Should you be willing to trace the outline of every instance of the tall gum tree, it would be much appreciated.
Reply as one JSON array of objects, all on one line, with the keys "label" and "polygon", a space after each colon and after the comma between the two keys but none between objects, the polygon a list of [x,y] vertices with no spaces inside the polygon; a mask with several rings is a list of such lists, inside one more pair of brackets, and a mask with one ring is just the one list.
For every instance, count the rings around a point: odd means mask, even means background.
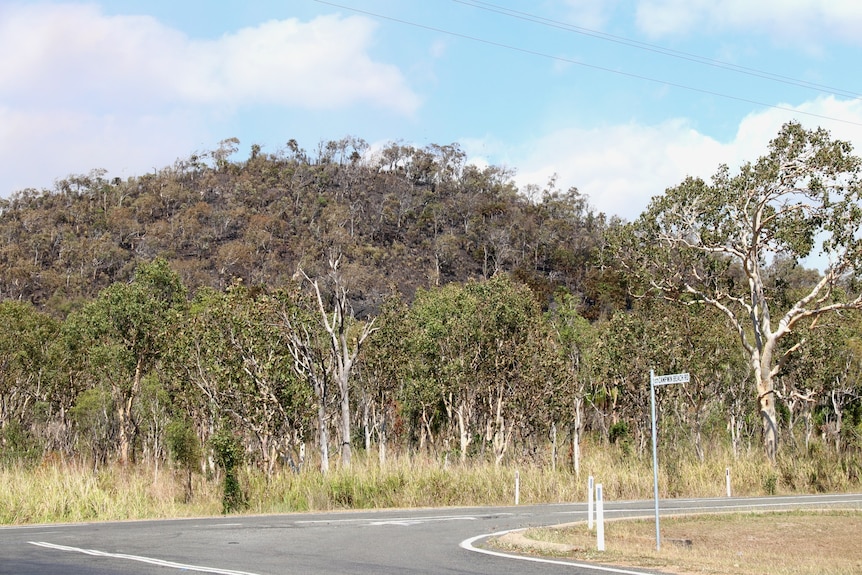
[{"label": "tall gum tree", "polygon": [[[314,373],[323,373],[322,377],[331,377],[339,393],[339,427],[341,434],[341,465],[348,468],[351,463],[351,438],[350,379],[361,349],[367,339],[376,330],[373,318],[354,329],[355,320],[352,306],[348,298],[348,290],[345,279],[339,269],[340,260],[339,256],[329,260],[329,279],[332,289],[328,306],[318,280],[313,280],[300,269],[297,273],[310,283],[313,289],[320,323],[326,332],[329,343],[329,357],[324,370],[314,369],[316,355],[308,331],[303,331],[291,326],[289,321],[285,324],[291,335],[289,350],[294,358],[297,371],[312,379]],[[322,433],[325,427],[323,411],[325,407],[326,383],[318,380],[314,385],[320,406],[319,423]]]},{"label": "tall gum tree", "polygon": [[[862,300],[857,283],[862,255],[860,191],[860,159],[852,154],[850,143],[832,139],[826,130],[806,130],[796,123],[787,123],[768,147],[768,153],[753,163],[745,163],[735,175],[725,166],[720,167],[710,184],[692,177],[655,198],[637,221],[623,229],[615,246],[629,271],[646,287],[682,304],[705,303],[719,309],[737,335],[752,372],[762,422],[764,450],[770,459],[775,459],[779,439],[773,379],[787,358],[805,344],[803,340],[781,352],[778,343],[796,328],[816,321],[821,315],[862,306]],[[796,263],[811,255],[819,255],[826,263],[821,275],[797,299],[781,304],[770,294],[767,272],[776,255]]]},{"label": "tall gum tree", "polygon": [[129,463],[133,455],[134,439],[137,428],[133,408],[141,390],[142,378],[150,372],[161,357],[176,326],[177,315],[186,303],[186,290],[179,277],[164,259],[158,259],[150,263],[141,264],[136,270],[134,279],[128,283],[115,283],[102,291],[97,299],[89,304],[80,313],[86,330],[88,362],[95,378],[109,383],[118,422],[118,450],[121,463]]}]

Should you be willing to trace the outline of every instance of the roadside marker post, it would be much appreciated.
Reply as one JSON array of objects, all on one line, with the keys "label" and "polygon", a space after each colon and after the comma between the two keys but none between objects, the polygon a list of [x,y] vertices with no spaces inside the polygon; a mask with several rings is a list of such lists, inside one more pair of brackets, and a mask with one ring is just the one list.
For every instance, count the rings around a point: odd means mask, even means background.
[{"label": "roadside marker post", "polygon": [[726,469],[726,489],[727,497],[730,498],[731,496],[731,486],[730,469],[728,466]]},{"label": "roadside marker post", "polygon": [[594,478],[591,474],[588,479],[588,530],[592,531],[594,524],[594,491],[595,489]]},{"label": "roadside marker post", "polygon": [[658,480],[657,437],[655,386],[669,385],[689,382],[689,373],[681,373],[659,376],[655,376],[654,371],[650,369],[650,385],[652,432],[652,441],[654,480],[655,521],[656,543],[656,550],[660,551],[659,493]]},{"label": "roadside marker post", "polygon": [[596,509],[597,517],[596,521],[597,525],[597,551],[605,551],[604,524],[603,497],[603,488],[601,483],[596,485]]}]

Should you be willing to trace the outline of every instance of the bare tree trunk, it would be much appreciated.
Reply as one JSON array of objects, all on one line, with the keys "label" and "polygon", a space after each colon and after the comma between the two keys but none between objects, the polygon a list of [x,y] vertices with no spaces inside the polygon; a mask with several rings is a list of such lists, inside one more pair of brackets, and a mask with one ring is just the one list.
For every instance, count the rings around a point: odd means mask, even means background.
[{"label": "bare tree trunk", "polygon": [[580,476],[580,466],[581,452],[580,445],[583,426],[583,398],[579,396],[575,396],[575,419],[573,427],[572,445],[574,473],[578,479]]},{"label": "bare tree trunk", "polygon": [[349,321],[353,319],[353,311],[347,296],[348,292],[338,268],[340,261],[340,257],[329,260],[330,273],[333,283],[333,298],[331,315],[326,309],[318,282],[312,280],[301,270],[302,275],[309,281],[314,289],[323,326],[329,336],[331,357],[334,368],[333,373],[340,395],[341,464],[348,468],[351,463],[351,431],[349,389],[350,374],[361,347],[369,335],[375,331],[374,320],[367,322],[362,328],[360,335],[354,339],[352,349],[349,343],[347,334]]},{"label": "bare tree trunk", "polygon": [[757,390],[758,392],[758,401],[762,424],[762,438],[764,451],[769,460],[774,462],[777,454],[779,434],[778,430],[777,415],[775,405],[775,394],[772,381],[770,377],[758,378]]},{"label": "bare tree trunk", "polygon": [[836,419],[834,427],[834,438],[836,454],[840,454],[841,446],[841,435],[843,419],[843,404],[838,399],[838,390],[833,389],[831,392],[831,399]]},{"label": "bare tree trunk", "polygon": [[350,467],[352,454],[351,447],[351,431],[350,408],[348,383],[347,378],[349,370],[340,374],[339,386],[341,391],[340,396],[341,428],[341,462],[344,467]]},{"label": "bare tree trunk", "polygon": [[469,413],[467,413],[466,406],[462,403],[460,403],[456,411],[459,432],[460,448],[460,459],[462,463],[466,463],[467,451],[468,447],[471,441],[469,434]]},{"label": "bare tree trunk", "polygon": [[319,450],[321,458],[320,467],[322,473],[325,474],[329,472],[329,465],[328,432],[326,420],[326,413],[325,402],[319,399],[318,410],[318,432]]},{"label": "bare tree trunk", "polygon": [[382,468],[386,462],[386,453],[387,433],[386,429],[387,423],[386,416],[386,412],[384,409],[382,417],[382,421],[379,422],[378,433],[378,447],[379,463]]},{"label": "bare tree trunk", "polygon": [[556,422],[552,422],[551,427],[550,434],[552,450],[551,455],[551,466],[552,472],[556,472],[557,450],[557,429]]},{"label": "bare tree trunk", "polygon": [[132,462],[133,456],[133,445],[135,433],[135,423],[133,417],[132,410],[134,402],[140,388],[142,375],[142,360],[139,359],[136,366],[131,389],[125,394],[121,391],[115,388],[115,400],[117,404],[117,412],[119,432],[119,455],[120,463],[124,466]]},{"label": "bare tree trunk", "polygon": [[371,447],[371,443],[372,429],[370,421],[371,417],[370,416],[370,402],[367,397],[367,394],[363,392],[362,413],[362,424],[364,436],[364,446],[366,453],[370,453]]}]

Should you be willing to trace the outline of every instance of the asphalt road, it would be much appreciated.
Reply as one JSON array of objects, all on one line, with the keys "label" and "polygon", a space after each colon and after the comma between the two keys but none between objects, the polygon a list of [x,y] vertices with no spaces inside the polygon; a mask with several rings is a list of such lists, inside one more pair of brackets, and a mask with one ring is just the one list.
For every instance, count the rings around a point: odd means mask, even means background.
[{"label": "asphalt road", "polygon": [[[481,552],[485,536],[505,530],[586,520],[586,503],[484,508],[456,508],[220,517],[216,518],[29,526],[0,528],[0,574],[31,575],[122,575],[169,574],[180,571],[228,575],[431,574],[558,574],[635,573],[631,570],[615,570],[562,561],[540,562]],[[683,500],[661,500],[661,515],[697,512],[782,509],[805,507],[862,507],[862,494],[845,495]],[[654,516],[653,500],[605,503],[606,518]]]}]

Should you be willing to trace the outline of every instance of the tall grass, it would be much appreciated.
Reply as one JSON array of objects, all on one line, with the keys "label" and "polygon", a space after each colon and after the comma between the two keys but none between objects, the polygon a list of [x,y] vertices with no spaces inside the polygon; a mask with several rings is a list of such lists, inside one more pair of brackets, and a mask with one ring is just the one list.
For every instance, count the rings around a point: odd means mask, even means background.
[{"label": "tall grass", "polygon": [[[648,499],[653,494],[651,456],[639,456],[617,446],[586,443],[579,477],[560,461],[553,472],[550,463],[539,458],[530,463],[495,466],[491,463],[448,464],[427,456],[396,456],[381,467],[375,458],[357,454],[350,469],[336,467],[325,476],[309,467],[299,474],[282,468],[270,477],[246,466],[238,476],[247,503],[246,512],[267,513],[345,509],[450,506],[513,505],[516,471],[520,478],[520,504],[585,501],[588,475],[602,483],[607,500]],[[218,515],[222,509],[221,478],[195,475],[191,501],[186,501],[183,474],[164,468],[157,470],[148,466],[108,467],[95,472],[91,467],[55,460],[36,467],[9,465],[0,468],[0,524],[14,524]],[[839,457],[825,449],[802,455],[787,452],[775,465],[766,461],[760,451],[746,452],[735,459],[727,449],[714,448],[704,462],[682,455],[660,457],[660,492],[662,497],[718,497],[726,495],[725,472],[730,469],[733,495],[765,495],[781,493],[841,492],[860,489],[860,460]]]}]

